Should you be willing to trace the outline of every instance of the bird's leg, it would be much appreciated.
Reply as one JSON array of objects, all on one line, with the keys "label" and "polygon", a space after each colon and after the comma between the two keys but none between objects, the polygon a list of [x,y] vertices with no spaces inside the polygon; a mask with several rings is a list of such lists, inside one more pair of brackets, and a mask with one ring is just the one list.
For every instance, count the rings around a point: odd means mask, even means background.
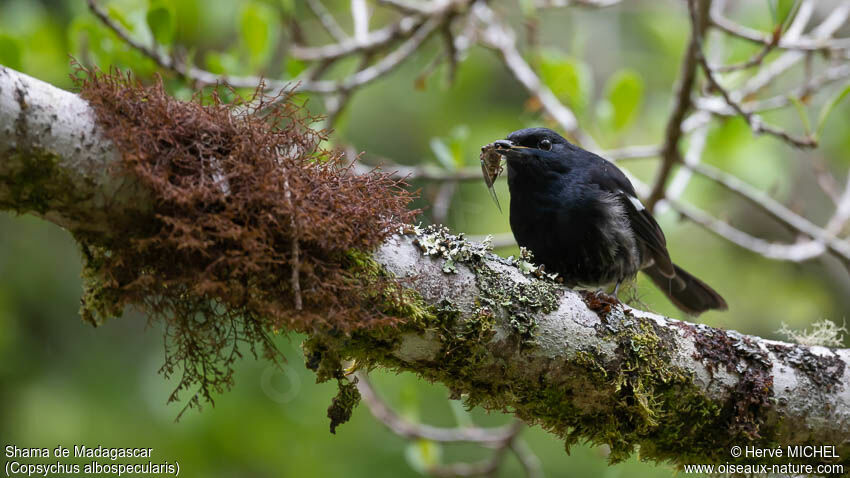
[{"label": "bird's leg", "polygon": [[612,294],[614,297],[618,299],[618,294],[619,288],[623,281],[623,279],[621,278],[617,281]]}]

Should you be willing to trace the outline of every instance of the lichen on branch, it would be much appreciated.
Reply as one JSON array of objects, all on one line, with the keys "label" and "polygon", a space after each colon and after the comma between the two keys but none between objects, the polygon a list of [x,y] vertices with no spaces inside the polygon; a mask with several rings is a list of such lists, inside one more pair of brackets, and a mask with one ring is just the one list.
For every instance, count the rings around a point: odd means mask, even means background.
[{"label": "lichen on branch", "polygon": [[331,330],[342,333],[389,324],[396,320],[374,296],[401,290],[387,277],[361,273],[363,258],[416,213],[407,207],[412,197],[403,183],[380,171],[356,176],[346,167],[341,154],[321,148],[326,132],[313,129],[314,118],[287,93],[271,99],[258,93],[247,102],[224,101],[221,87],[184,103],[167,94],[160,80],[146,87],[128,73],[87,70],[78,65],[75,80],[81,95],[93,107],[99,124],[120,152],[122,160],[113,166],[114,173],[134,176],[153,196],[153,214],[127,223],[122,236],[109,238],[91,234],[76,234],[83,250],[85,290],[82,302],[82,317],[96,325],[131,306],[166,325],[166,357],[163,374],[181,373],[179,385],[170,399],[177,400],[179,391],[191,390],[190,407],[233,385],[233,363],[247,350],[278,362],[282,359],[270,336],[277,332]]}]

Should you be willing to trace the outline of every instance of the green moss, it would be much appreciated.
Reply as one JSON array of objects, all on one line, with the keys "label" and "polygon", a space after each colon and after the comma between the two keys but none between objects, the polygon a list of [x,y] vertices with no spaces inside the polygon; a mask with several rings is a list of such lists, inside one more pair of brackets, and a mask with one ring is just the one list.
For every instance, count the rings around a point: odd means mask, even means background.
[{"label": "green moss", "polygon": [[114,283],[107,283],[102,272],[103,260],[107,253],[105,248],[92,244],[79,233],[73,233],[80,248],[83,260],[81,274],[83,293],[81,298],[80,315],[84,321],[94,326],[99,326],[107,319],[121,316],[124,309],[124,302],[118,289]]},{"label": "green moss", "polygon": [[492,312],[486,307],[480,307],[472,317],[464,318],[455,306],[446,300],[432,308],[434,319],[426,330],[437,335],[441,348],[430,365],[431,370],[426,373],[426,378],[445,383],[456,397],[464,390],[463,383],[479,381],[478,376],[489,354],[488,346],[496,332],[495,328],[496,320]]},{"label": "green moss", "polygon": [[65,170],[59,166],[60,157],[52,152],[33,147],[28,149],[26,154],[15,152],[10,153],[2,159],[14,169],[15,174],[6,175],[2,181],[2,186],[8,190],[8,200],[0,202],[0,209],[10,209],[20,214],[31,212],[42,215],[54,208],[50,205],[60,204],[71,204],[89,199],[90,196],[80,197],[80,188],[76,186]]},{"label": "green moss", "polygon": [[370,254],[354,249],[350,249],[345,254],[342,260],[347,269],[354,271],[358,275],[362,277],[377,278],[385,274],[382,266],[375,261]]},{"label": "green moss", "polygon": [[377,304],[380,312],[392,317],[400,318],[409,326],[423,326],[433,315],[419,295],[415,291],[400,284],[387,274],[383,267],[373,259],[372,254],[352,249],[348,251],[342,259],[344,269],[352,273],[355,278],[360,280],[359,288],[369,301]]},{"label": "green moss", "polygon": [[330,419],[330,433],[335,434],[336,427],[346,422],[350,419],[354,409],[360,400],[361,396],[356,386],[356,380],[352,382],[342,378],[338,380],[338,393],[332,400],[332,402],[328,409],[327,415]]},{"label": "green moss", "polygon": [[[80,193],[87,189],[79,187],[69,175],[67,168],[60,164],[61,158],[52,152],[33,147],[26,154],[13,152],[3,159],[14,169],[15,174],[7,175],[2,179],[2,186],[8,190],[7,200],[0,201],[0,209],[9,209],[21,214],[30,212],[41,215],[68,205],[74,205],[91,199],[93,193]],[[83,283],[83,294],[80,314],[84,321],[96,326],[102,324],[106,318],[119,316],[123,313],[124,304],[119,298],[113,285],[104,283],[100,272],[106,252],[106,248],[93,245],[98,242],[77,231],[71,231],[81,248],[83,259],[82,279]],[[78,217],[78,221],[84,222],[86,218]],[[117,230],[125,229],[116,225]]]}]

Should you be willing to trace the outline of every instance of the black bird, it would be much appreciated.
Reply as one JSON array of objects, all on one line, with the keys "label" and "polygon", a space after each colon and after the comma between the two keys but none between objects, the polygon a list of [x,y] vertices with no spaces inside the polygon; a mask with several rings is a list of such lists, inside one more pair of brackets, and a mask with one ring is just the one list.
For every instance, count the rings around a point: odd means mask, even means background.
[{"label": "black bird", "polygon": [[637,197],[633,186],[621,170],[605,159],[570,143],[558,134],[546,128],[530,128],[513,132],[506,139],[493,142],[496,152],[506,158],[510,196],[510,224],[517,243],[533,253],[536,262],[542,264],[548,272],[557,272],[569,286],[598,286],[615,284],[615,294],[621,282],[634,277],[642,269],[674,304],[686,313],[696,315],[710,309],[726,310],[727,305],[724,299],[705,283],[673,264],[667,251],[665,236],[654,218]]}]

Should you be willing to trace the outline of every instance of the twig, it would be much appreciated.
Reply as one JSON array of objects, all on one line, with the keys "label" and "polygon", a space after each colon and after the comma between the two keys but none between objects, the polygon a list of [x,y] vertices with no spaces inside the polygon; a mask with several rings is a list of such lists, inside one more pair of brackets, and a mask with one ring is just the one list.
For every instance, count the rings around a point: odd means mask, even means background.
[{"label": "twig", "polygon": [[334,59],[362,52],[373,51],[383,47],[395,41],[406,39],[416,31],[425,22],[424,17],[409,16],[401,19],[397,22],[381,29],[370,32],[365,38],[360,40],[350,39],[333,44],[316,47],[310,47],[295,45],[291,47],[291,54],[296,58],[307,61],[312,61]]},{"label": "twig", "polygon": [[661,147],[657,145],[636,145],[617,149],[601,151],[599,155],[612,161],[620,161],[634,159],[638,159],[655,157],[661,155]]},{"label": "twig", "polygon": [[[806,52],[792,51],[785,51],[778,59],[763,67],[740,88],[730,93],[731,98],[749,112],[757,112],[786,106],[790,103],[789,94],[783,94],[761,101],[751,101],[751,97],[769,85],[782,74],[806,56]],[[802,86],[792,91],[790,95],[798,98],[817,90],[829,83],[850,75],[850,69],[845,65],[828,68],[823,74],[815,77]],[[828,39],[845,21],[850,13],[850,5],[838,5],[812,32],[810,36],[816,40]],[[797,12],[795,18],[783,37],[784,41],[795,41],[801,37],[814,9],[814,0],[804,0]],[[728,116],[738,115],[736,111],[721,97],[699,98],[694,101],[697,108]],[[709,117],[696,118],[692,115],[683,124],[683,130],[690,131],[709,121]],[[712,16],[721,15],[721,2],[715,1],[712,10]]]},{"label": "twig", "polygon": [[290,211],[290,226],[292,230],[292,243],[291,247],[292,257],[291,266],[292,268],[290,281],[294,296],[294,308],[298,311],[302,310],[303,306],[300,281],[300,245],[298,237],[298,226],[295,215],[296,213],[292,199],[291,191],[289,185],[288,180],[284,180],[284,196]]},{"label": "twig", "polygon": [[523,439],[517,438],[511,442],[510,447],[513,452],[522,466],[528,478],[543,478],[542,467],[539,459],[534,453]]},{"label": "twig", "polygon": [[816,178],[817,182],[821,189],[825,194],[833,203],[837,207],[842,203],[841,194],[839,191],[839,186],[834,175],[830,172],[827,164],[821,157],[815,156],[808,162]]},{"label": "twig", "polygon": [[[87,0],[90,11],[106,26],[111,30],[123,41],[129,46],[152,60],[160,67],[174,72],[183,77],[203,85],[212,85],[222,83],[238,88],[256,88],[261,82],[265,82],[266,88],[282,91],[293,87],[294,83],[278,81],[266,80],[256,76],[237,76],[219,75],[208,71],[185,65],[176,61],[162,51],[162,47],[156,43],[149,47],[133,39],[131,35],[120,24],[109,17],[106,11],[100,8],[95,0]],[[301,81],[297,89],[304,91],[310,91],[312,83],[308,81]]]},{"label": "twig", "polygon": [[[445,17],[445,12],[440,11],[430,18],[402,45],[375,64],[340,80],[330,80],[312,81],[308,79],[298,79],[291,82],[279,81],[265,81],[267,89],[275,92],[286,91],[296,91],[322,93],[333,93],[358,87],[369,83],[392,71],[413,53],[441,24]],[[128,44],[153,60],[161,67],[175,72],[180,75],[204,85],[223,83],[239,88],[254,88],[265,80],[254,76],[238,76],[219,75],[194,67],[188,67],[161,53],[159,45],[150,48],[135,41],[123,27],[113,20],[97,5],[95,0],[87,0],[90,8],[100,20]]]},{"label": "twig", "polygon": [[457,190],[458,183],[455,181],[446,181],[440,183],[433,201],[432,212],[432,218],[434,223],[439,224],[445,224],[448,218],[448,214],[452,199]]},{"label": "twig", "polygon": [[593,8],[604,8],[616,5],[622,2],[620,0],[538,0],[534,3],[536,8],[561,8],[571,6],[575,6]]},{"label": "twig", "polygon": [[[333,129],[342,112],[350,101],[355,89],[350,89],[342,90],[335,94],[325,96],[326,115],[325,124],[325,129]],[[368,52],[363,55],[357,68],[359,70],[364,69],[369,63],[373,56],[371,52]]]},{"label": "twig", "polygon": [[366,374],[358,371],[353,374],[357,379],[357,387],[364,402],[375,417],[395,434],[407,438],[425,439],[437,442],[467,442],[487,444],[501,444],[515,435],[517,424],[511,424],[493,428],[468,427],[448,428],[436,427],[424,424],[414,423],[404,419],[393,410],[377,395]]},{"label": "twig", "polygon": [[[692,132],[690,139],[690,143],[688,149],[685,154],[683,165],[688,166],[697,164],[701,161],[708,133],[708,126],[706,125]],[[665,197],[677,200],[683,194],[687,187],[693,174],[693,170],[686,167],[679,169],[666,189],[665,193]],[[654,213],[662,214],[670,207],[666,202],[661,202],[656,205]]]},{"label": "twig", "polygon": [[[482,181],[482,174],[480,168],[466,168],[455,171],[447,171],[436,167],[422,166],[408,166],[382,160],[378,166],[384,170],[393,172],[394,177],[400,179],[404,178],[412,180],[439,181]],[[372,170],[374,166],[369,165],[359,162],[355,164],[355,170],[360,174]]]},{"label": "twig", "polygon": [[448,60],[448,80],[449,84],[454,83],[459,61],[460,63],[460,53],[457,47],[455,39],[452,30],[452,23],[450,19],[443,26],[441,30]]},{"label": "twig", "polygon": [[393,70],[416,51],[419,47],[444,21],[444,16],[437,15],[428,19],[407,41],[373,65],[363,69],[341,80],[327,80],[314,82],[309,91],[324,93],[329,93],[352,89],[369,83]]},{"label": "twig", "polygon": [[362,399],[374,417],[397,435],[409,439],[421,439],[444,443],[449,442],[468,442],[494,448],[493,455],[489,459],[474,463],[457,463],[445,465],[434,465],[427,470],[432,476],[453,477],[478,476],[495,472],[499,467],[508,451],[514,451],[526,471],[529,477],[539,476],[539,463],[531,450],[524,443],[514,444],[523,427],[523,422],[519,420],[505,426],[493,428],[464,427],[450,428],[441,428],[412,422],[404,419],[393,410],[378,396],[365,373],[358,371],[353,373],[350,379],[357,387]]},{"label": "twig", "polygon": [[[760,91],[769,85],[780,75],[806,56],[806,52],[800,51],[787,51],[778,58],[762,69],[754,76],[748,80],[743,88],[733,94],[732,98],[737,102],[749,97]],[[811,41],[827,41],[846,21],[850,12],[850,4],[844,4],[836,7],[809,35]],[[803,20],[807,20],[807,10],[801,9],[800,13],[784,36],[782,41],[803,39],[802,32],[804,25]]]},{"label": "twig", "polygon": [[351,0],[351,9],[354,28],[354,37],[357,42],[362,42],[368,39],[370,14],[368,6],[365,0]]},{"label": "twig", "polygon": [[808,236],[827,245],[832,252],[843,257],[844,260],[850,261],[850,243],[837,239],[834,234],[814,224],[805,218],[793,212],[774,199],[736,177],[705,164],[691,164],[686,167],[720,185],[746,200],[769,215],[777,221],[793,230]]},{"label": "twig", "polygon": [[825,228],[828,233],[835,234],[840,234],[842,230],[850,221],[850,173],[848,175],[842,195],[838,198],[836,210],[832,217],[828,222]]},{"label": "twig", "polygon": [[767,55],[775,49],[778,43],[780,30],[777,30],[776,34],[773,35],[774,41],[766,45],[748,60],[734,64],[722,65],[717,65],[712,67],[713,71],[720,73],[724,73],[737,71],[751,68],[760,65]]},{"label": "twig", "polygon": [[693,37],[696,47],[694,51],[695,56],[712,88],[720,93],[727,104],[746,120],[754,134],[766,133],[772,135],[800,148],[812,148],[817,146],[817,140],[811,137],[796,137],[776,127],[764,123],[760,116],[744,110],[741,105],[734,101],[727,90],[717,80],[702,50],[702,34],[696,27],[699,17],[694,4],[696,0],[688,0],[689,9],[695,33]]},{"label": "twig", "polygon": [[[452,171],[429,165],[411,166],[403,165],[384,157],[372,157],[367,161],[357,160],[354,165],[356,173],[361,174],[370,171],[375,167],[379,167],[384,170],[393,172],[393,176],[400,179],[431,181],[442,181],[459,182],[482,181],[482,174],[480,168],[476,167],[463,168]],[[624,161],[658,156],[660,147],[653,145],[639,145],[617,149],[601,151],[600,156],[613,161]],[[349,148],[347,152],[351,158],[358,157],[357,151],[353,148]],[[504,174],[495,179],[504,179]]]},{"label": "twig", "polygon": [[681,159],[678,147],[682,134],[682,123],[691,104],[691,93],[696,79],[698,39],[707,26],[708,11],[712,0],[700,0],[698,18],[690,23],[692,30],[690,40],[681,64],[676,95],[672,112],[668,120],[665,131],[665,137],[661,152],[662,162],[659,167],[653,187],[646,201],[646,205],[649,210],[653,210],[657,202],[664,197],[666,183],[673,167]]},{"label": "twig", "polygon": [[405,14],[420,15],[427,15],[430,10],[427,6],[422,4],[423,2],[416,3],[403,0],[378,0],[378,3],[384,5],[391,7]]},{"label": "twig", "polygon": [[[814,240],[801,241],[795,244],[783,244],[770,242],[753,236],[740,230],[721,220],[715,218],[696,207],[677,201],[665,198],[661,200],[684,217],[701,226],[723,239],[770,259],[794,262],[802,262],[819,257],[827,250],[825,245]],[[624,171],[640,196],[645,196],[648,189],[647,185],[626,171]],[[837,256],[846,265],[850,265],[843,257]]]},{"label": "twig", "polygon": [[347,41],[349,39],[347,34],[342,29],[332,15],[319,0],[307,0],[307,4],[319,20],[325,29],[336,41],[341,42]]},{"label": "twig", "polygon": [[[850,47],[850,39],[846,38],[829,40],[809,38],[790,39],[786,37],[780,40],[778,44],[778,48],[789,50],[818,51],[831,50],[844,50]],[[768,34],[734,23],[718,13],[712,13],[711,22],[714,26],[727,33],[736,37],[760,44],[767,45],[773,42],[772,34]],[[840,4],[837,8],[844,8]]]},{"label": "twig", "polygon": [[[820,74],[811,78],[808,82],[786,93],[763,99],[739,104],[742,109],[749,113],[758,113],[785,107],[791,104],[791,98],[799,98],[807,96],[809,92],[817,92],[825,91],[823,87],[840,80],[850,78],[850,64],[842,64],[835,66],[829,67]],[[723,97],[702,97],[694,100],[695,108],[722,116],[734,116],[738,114],[734,108],[728,105]],[[687,132],[703,124],[707,123],[710,118],[705,118],[694,124],[694,118],[688,118],[683,124],[683,130]],[[733,99],[741,96],[738,90],[729,93]]]},{"label": "twig", "polygon": [[511,73],[527,90],[539,100],[543,108],[559,125],[566,132],[588,149],[598,149],[594,140],[580,129],[575,115],[569,108],[562,104],[552,92],[541,80],[517,49],[515,32],[498,19],[492,9],[483,2],[479,2],[473,5],[474,14],[486,27],[483,34],[483,39],[486,45],[496,50]]},{"label": "twig", "polygon": [[753,236],[738,229],[721,220],[712,217],[706,213],[696,208],[677,201],[668,201],[672,209],[678,212],[688,219],[714,233],[723,239],[770,259],[794,262],[804,262],[818,257],[824,253],[826,249],[823,244],[815,241],[805,241],[794,244],[782,244],[770,242]]},{"label": "twig", "polygon": [[501,465],[510,448],[509,442],[498,446],[490,459],[480,461],[473,463],[456,463],[445,465],[434,465],[427,470],[433,476],[442,478],[463,477],[472,477],[489,475],[495,472]]}]

